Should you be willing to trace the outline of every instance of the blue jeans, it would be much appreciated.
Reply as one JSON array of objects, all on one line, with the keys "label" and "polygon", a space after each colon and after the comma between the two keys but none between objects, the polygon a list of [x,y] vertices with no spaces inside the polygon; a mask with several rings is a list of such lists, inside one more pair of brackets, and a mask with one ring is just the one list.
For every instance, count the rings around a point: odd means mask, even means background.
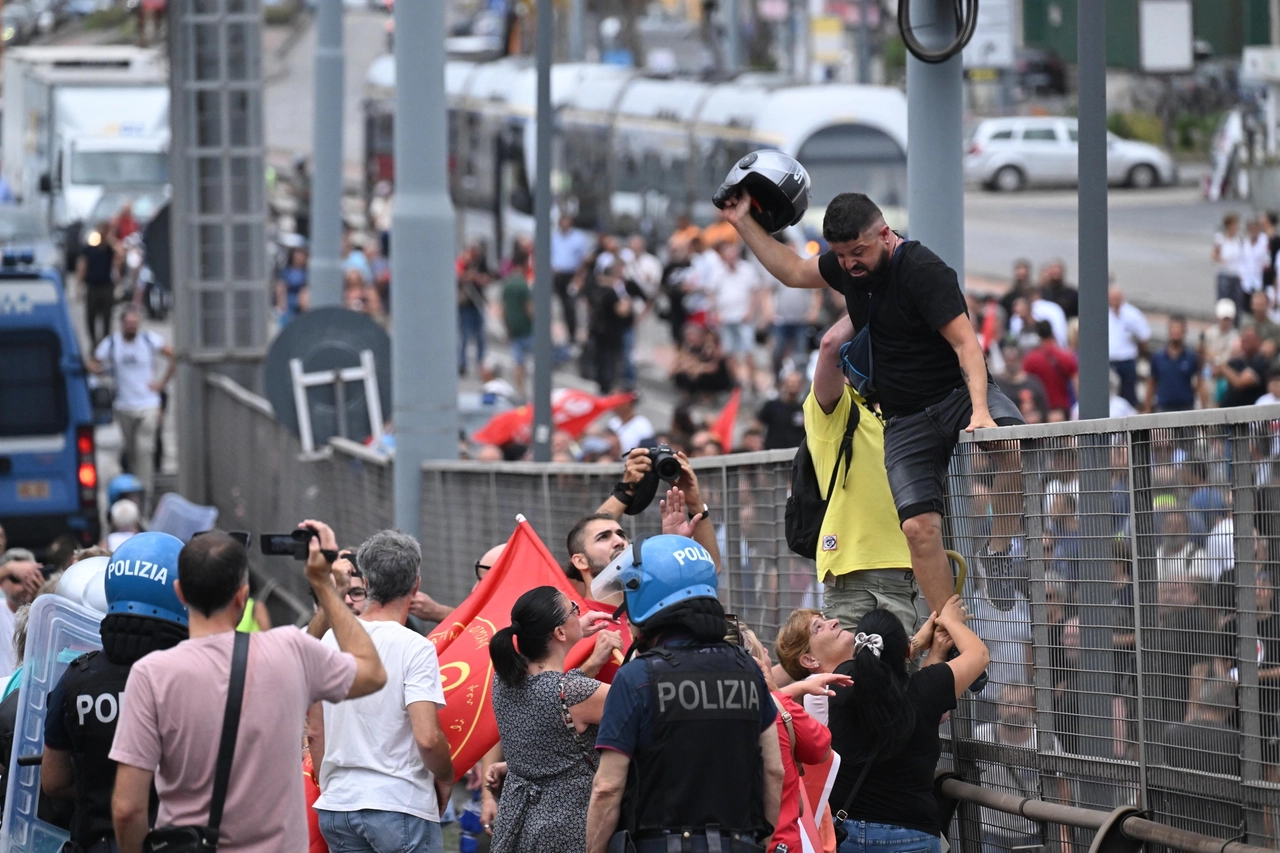
[{"label": "blue jeans", "polygon": [[373,810],[346,812],[317,810],[319,828],[332,853],[443,853],[443,838],[440,824],[404,813]]},{"label": "blue jeans", "polygon": [[918,830],[896,826],[849,819],[844,821],[844,827],[848,836],[838,849],[837,853],[940,853],[941,847],[940,838]]},{"label": "blue jeans", "polygon": [[458,311],[459,345],[459,356],[458,365],[460,373],[465,372],[467,365],[466,353],[469,340],[474,340],[476,353],[476,361],[477,367],[483,364],[485,349],[484,317],[480,310],[472,304],[460,306]]}]

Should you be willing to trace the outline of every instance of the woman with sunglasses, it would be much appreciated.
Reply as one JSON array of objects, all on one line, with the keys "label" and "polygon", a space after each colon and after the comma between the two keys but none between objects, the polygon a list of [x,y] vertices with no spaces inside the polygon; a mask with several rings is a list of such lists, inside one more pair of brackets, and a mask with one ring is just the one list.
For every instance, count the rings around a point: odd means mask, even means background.
[{"label": "woman with sunglasses", "polygon": [[585,849],[586,817],[597,760],[595,749],[596,734],[609,687],[592,677],[621,645],[618,634],[609,630],[597,632],[595,649],[581,669],[564,670],[566,655],[584,637],[578,605],[553,586],[540,586],[521,595],[511,611],[511,626],[496,632],[489,646],[494,670],[493,705],[507,766],[491,848],[494,853],[570,853]]}]

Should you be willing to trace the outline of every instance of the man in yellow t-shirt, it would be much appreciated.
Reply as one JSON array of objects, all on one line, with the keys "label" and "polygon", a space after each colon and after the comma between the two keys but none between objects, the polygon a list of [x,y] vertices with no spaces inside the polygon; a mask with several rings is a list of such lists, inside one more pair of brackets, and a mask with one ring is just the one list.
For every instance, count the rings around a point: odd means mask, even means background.
[{"label": "man in yellow t-shirt", "polygon": [[[804,405],[806,440],[818,484],[825,498],[835,465],[840,466],[820,530],[816,559],[818,579],[825,584],[824,609],[826,617],[838,619],[842,627],[851,631],[865,613],[874,608],[888,609],[901,620],[909,636],[914,632],[918,618],[915,603],[918,595],[907,541],[901,530],[884,463],[884,424],[846,382],[840,363],[840,348],[854,336],[851,321],[845,315],[826,333],[821,343],[812,386]],[[847,467],[839,452],[850,412],[855,405],[860,416],[852,441],[852,457]]]}]

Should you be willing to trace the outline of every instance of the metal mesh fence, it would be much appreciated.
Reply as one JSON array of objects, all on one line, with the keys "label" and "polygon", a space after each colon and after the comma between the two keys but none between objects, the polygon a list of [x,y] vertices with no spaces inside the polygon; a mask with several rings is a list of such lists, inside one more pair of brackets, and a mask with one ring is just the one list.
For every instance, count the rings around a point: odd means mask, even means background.
[{"label": "metal mesh fence", "polygon": [[[355,546],[372,532],[392,526],[391,467],[388,460],[356,444],[336,438],[322,453],[304,455],[298,438],[277,422],[268,403],[225,377],[211,376],[206,387],[209,501],[219,509],[218,525],[224,529],[245,529],[255,534],[289,532],[303,519],[316,518],[333,524],[342,546]],[[249,550],[255,599],[267,601],[275,625],[309,619],[314,607],[300,563],[281,557],[264,557],[256,544]]]},{"label": "metal mesh fence", "polygon": [[[991,650],[990,683],[979,696],[967,694],[942,730],[946,762],[970,781],[1018,796],[1105,810],[1128,804],[1150,810],[1159,822],[1211,836],[1275,848],[1280,842],[1280,613],[1274,586],[1280,566],[1280,410],[1279,406],[1003,429],[1000,442],[961,441],[950,472],[947,540],[971,565],[965,592],[975,628]],[[345,545],[391,523],[391,464],[365,449],[334,442],[321,459],[303,461],[296,441],[272,419],[266,404],[221,379],[210,386],[210,478],[224,526],[285,530],[305,516],[332,519]],[[443,462],[424,465],[422,484],[424,589],[441,602],[459,603],[474,585],[474,563],[489,547],[507,540],[520,513],[528,518],[557,560],[566,560],[565,537],[573,522],[602,504],[622,472],[621,465]],[[723,552],[722,594],[725,604],[769,640],[793,608],[822,606],[814,565],[788,552],[782,526],[793,452],[775,451],[693,461]],[[967,853],[988,853],[1030,847],[1086,851],[1093,834],[966,805],[958,813],[960,843]],[[305,602],[305,582],[276,559],[266,569]],[[633,535],[659,532],[657,506],[623,523]]]}]

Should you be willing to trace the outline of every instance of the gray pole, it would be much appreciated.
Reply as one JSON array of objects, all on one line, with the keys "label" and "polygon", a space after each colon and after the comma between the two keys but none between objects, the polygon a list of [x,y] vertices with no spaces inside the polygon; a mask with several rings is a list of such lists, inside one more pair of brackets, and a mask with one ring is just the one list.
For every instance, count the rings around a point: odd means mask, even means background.
[{"label": "gray pole", "polygon": [[857,48],[858,54],[858,84],[869,85],[871,81],[871,58],[870,54],[871,46],[869,19],[869,0],[858,0],[859,16],[859,22]]},{"label": "gray pole", "polygon": [[340,305],[342,292],[341,234],[342,230],[341,202],[343,159],[342,143],[344,94],[343,19],[343,0],[319,0],[316,17],[316,35],[313,110],[313,153],[311,165],[311,225],[308,279],[312,306]]},{"label": "gray pole", "polygon": [[403,531],[418,534],[421,526],[421,463],[426,460],[457,458],[457,313],[454,269],[455,221],[447,183],[447,110],[444,79],[445,51],[440,35],[445,29],[444,3],[404,2],[395,4],[396,117],[395,126],[396,193],[392,234],[392,381],[396,458],[394,466],[395,525]]},{"label": "gray pole", "polygon": [[570,0],[569,43],[569,57],[571,61],[581,62],[585,57],[585,0]]},{"label": "gray pole", "polygon": [[[958,54],[942,64],[928,64],[907,53],[908,141],[908,206],[910,235],[928,247],[957,272],[962,288],[964,283],[963,132],[962,125],[963,81],[962,57]],[[951,0],[912,0],[914,33],[922,44],[934,50],[944,47],[956,37]]]},{"label": "gray pole", "polygon": [[741,62],[740,43],[740,0],[724,0],[726,41],[725,60],[725,70],[730,73],[735,73],[739,71]]},{"label": "gray pole", "polygon": [[1081,419],[1104,418],[1109,415],[1109,385],[1107,291],[1109,274],[1106,112],[1106,41],[1105,0],[1081,0],[1078,7],[1078,69],[1079,75],[1078,139],[1079,355],[1079,413]]},{"label": "gray pole", "polygon": [[534,462],[547,462],[551,460],[552,341],[551,330],[552,299],[551,240],[551,151],[554,120],[551,98],[551,71],[554,34],[554,10],[551,2],[537,3],[537,42],[536,151],[534,200],[535,212],[535,263],[534,308],[535,334],[533,400],[535,413],[533,443]]}]

